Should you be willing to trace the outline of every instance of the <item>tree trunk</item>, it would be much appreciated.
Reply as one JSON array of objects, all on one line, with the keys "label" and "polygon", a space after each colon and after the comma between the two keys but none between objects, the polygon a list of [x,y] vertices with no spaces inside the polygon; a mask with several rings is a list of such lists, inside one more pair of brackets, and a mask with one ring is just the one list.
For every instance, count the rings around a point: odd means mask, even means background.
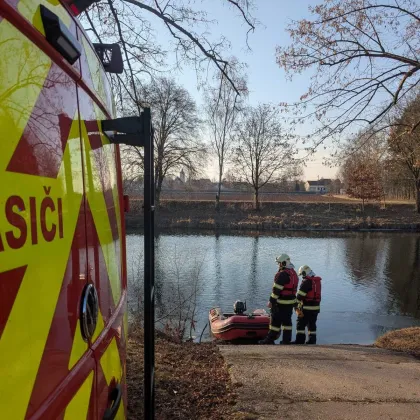
[{"label": "tree trunk", "polygon": [[160,198],[161,194],[162,186],[163,179],[160,179],[160,178],[156,180],[155,193],[155,209],[159,209],[160,203]]},{"label": "tree trunk", "polygon": [[254,195],[254,207],[256,211],[258,211],[260,210],[259,193],[259,189],[257,188],[255,188]]},{"label": "tree trunk", "polygon": [[420,179],[417,179],[416,182],[416,212],[419,213],[420,213]]},{"label": "tree trunk", "polygon": [[161,191],[156,188],[155,195],[155,208],[158,209],[159,207],[160,201],[160,197]]},{"label": "tree trunk", "polygon": [[216,202],[215,206],[217,212],[218,211],[220,210],[220,204],[221,186],[222,181],[221,178],[221,174],[219,173],[218,190],[217,194],[216,195]]}]

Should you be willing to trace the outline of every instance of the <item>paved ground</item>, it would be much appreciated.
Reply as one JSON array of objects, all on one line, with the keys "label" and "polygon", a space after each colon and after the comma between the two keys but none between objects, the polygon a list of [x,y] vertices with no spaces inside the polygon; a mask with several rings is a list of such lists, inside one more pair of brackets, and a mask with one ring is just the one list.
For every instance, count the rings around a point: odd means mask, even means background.
[{"label": "paved ground", "polygon": [[244,414],[243,419],[359,419],[420,419],[420,361],[410,356],[371,347],[355,346],[255,346],[229,346],[219,346],[230,371],[233,383],[237,388],[239,397],[236,409]]}]

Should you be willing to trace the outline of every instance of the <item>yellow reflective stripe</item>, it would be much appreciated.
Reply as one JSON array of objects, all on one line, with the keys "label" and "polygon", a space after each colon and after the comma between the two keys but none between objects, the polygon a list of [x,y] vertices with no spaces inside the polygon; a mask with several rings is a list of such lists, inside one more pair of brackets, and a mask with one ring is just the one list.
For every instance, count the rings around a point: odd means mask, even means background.
[{"label": "yellow reflective stripe", "polygon": [[[48,188],[50,192],[49,197],[55,201],[62,197],[63,220],[63,238],[49,242],[39,241],[35,247],[30,239],[28,221],[28,238],[21,248],[14,250],[5,247],[5,251],[0,253],[0,271],[8,271],[20,266],[28,265],[0,341],[0,370],[3,380],[0,386],[0,410],[3,418],[24,418],[26,412],[50,330],[68,261],[82,201],[83,182],[77,102],[74,97],[75,113],[68,118],[73,119],[57,177],[53,178],[29,175],[6,171],[7,166],[15,152],[42,89],[49,101],[51,93],[44,92],[52,89],[44,88],[44,83],[52,64],[51,60],[7,20],[3,19],[0,23],[0,83],[1,113],[0,122],[3,137],[8,140],[0,143],[1,202],[11,195],[22,197],[28,210],[28,198],[35,196],[38,204],[45,196],[44,188]],[[40,2],[20,1],[19,8],[29,4],[34,6],[33,12],[23,13],[32,23]],[[68,83],[69,95],[66,100],[76,93],[76,83]],[[4,228],[9,229],[5,218],[0,218],[0,231],[5,232]],[[60,70],[56,75],[57,85],[62,83],[64,72]],[[54,220],[50,212],[47,221],[49,227]],[[68,187],[68,179],[71,171],[71,188]],[[59,127],[53,127],[60,133]],[[33,298],[42,295],[42,299]]]},{"label": "yellow reflective stripe", "polygon": [[279,327],[275,327],[271,325],[270,324],[269,329],[277,332],[281,331],[280,330],[280,329]]},{"label": "yellow reflective stripe", "polygon": [[[117,255],[113,238],[106,204],[100,181],[102,175],[99,172],[93,157],[93,153],[85,124],[82,125],[83,154],[83,159],[87,176],[86,191],[85,195],[89,204],[105,261],[108,274],[115,305],[117,304],[121,295],[121,287],[120,272]],[[97,116],[104,118],[104,116],[96,105],[95,110]],[[109,144],[102,147],[103,153],[109,153]]]},{"label": "yellow reflective stripe", "polygon": [[320,310],[320,306],[303,306],[303,309],[308,310]]},{"label": "yellow reflective stripe", "polygon": [[104,374],[107,383],[109,386],[114,378],[117,382],[121,382],[123,372],[117,344],[115,337],[111,342],[106,351],[100,360],[100,364]]},{"label": "yellow reflective stripe", "polygon": [[298,295],[305,296],[307,295],[307,293],[302,291],[303,290],[299,290],[298,293]]},{"label": "yellow reflective stripe", "polygon": [[79,389],[73,398],[70,402],[65,411],[65,415],[64,420],[70,420],[78,418],[87,418],[88,415],[89,405],[91,394],[93,379],[93,371],[85,381]]},{"label": "yellow reflective stripe", "polygon": [[305,334],[305,330],[297,330],[297,334]]},{"label": "yellow reflective stripe", "polygon": [[85,52],[87,59],[88,65],[90,72],[94,90],[97,95],[101,100],[103,104],[106,104],[108,109],[110,104],[107,104],[103,78],[106,77],[104,74],[98,59],[95,53],[86,38],[82,34],[82,42]]},{"label": "yellow reflective stripe", "polygon": [[27,20],[33,24],[35,28],[39,31],[45,36],[44,27],[41,18],[41,14],[37,12],[39,4],[44,4],[49,10],[58,15],[68,29],[72,21],[72,20],[69,14],[60,3],[59,1],[55,0],[43,0],[39,1],[27,0],[20,0],[18,4],[18,10]]},{"label": "yellow reflective stripe", "polygon": [[273,293],[272,292],[270,296],[275,299],[278,299],[279,297],[279,296]]},{"label": "yellow reflective stripe", "polygon": [[296,299],[290,300],[286,300],[278,299],[277,302],[279,304],[294,304],[298,301]]},{"label": "yellow reflective stripe", "polygon": [[70,359],[68,366],[68,367],[70,371],[73,367],[84,354],[88,349],[88,343],[83,340],[79,321],[76,326],[76,330],[74,336]]},{"label": "yellow reflective stripe", "polygon": [[98,311],[97,324],[93,335],[91,339],[91,342],[94,343],[97,339],[105,327],[105,323],[100,308]]},{"label": "yellow reflective stripe", "polygon": [[282,326],[282,329],[285,330],[289,331],[290,330],[291,331],[292,330],[292,326]]},{"label": "yellow reflective stripe", "polygon": [[309,335],[316,335],[316,332],[308,331]]},{"label": "yellow reflective stripe", "polygon": [[284,286],[283,285],[279,285],[275,283],[273,284],[273,288],[278,288],[276,289],[283,290],[284,288]]}]

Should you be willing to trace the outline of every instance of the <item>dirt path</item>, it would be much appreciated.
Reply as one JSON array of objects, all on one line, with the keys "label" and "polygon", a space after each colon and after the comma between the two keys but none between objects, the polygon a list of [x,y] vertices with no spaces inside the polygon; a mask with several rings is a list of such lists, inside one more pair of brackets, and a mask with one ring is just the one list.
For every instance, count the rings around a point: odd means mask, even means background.
[{"label": "dirt path", "polygon": [[353,346],[253,346],[219,346],[228,365],[234,387],[238,394],[236,409],[240,413],[237,418],[248,419],[358,419],[399,419],[420,418],[420,361],[412,356],[371,347]]}]

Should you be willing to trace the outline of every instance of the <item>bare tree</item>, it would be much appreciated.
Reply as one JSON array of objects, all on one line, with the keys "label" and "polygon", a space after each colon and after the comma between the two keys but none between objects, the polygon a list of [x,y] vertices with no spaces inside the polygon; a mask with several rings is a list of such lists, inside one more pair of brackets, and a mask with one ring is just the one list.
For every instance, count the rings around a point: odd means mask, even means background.
[{"label": "bare tree", "polygon": [[[207,150],[201,141],[199,132],[200,120],[198,116],[196,104],[186,89],[176,83],[174,79],[157,78],[142,89],[142,97],[153,108],[152,117],[154,129],[155,169],[155,201],[158,208],[164,179],[169,175],[179,172],[181,168],[186,168],[191,177],[200,172],[204,165],[203,159]],[[125,148],[123,161],[126,172],[137,177],[143,168],[143,149],[136,147]]]},{"label": "bare tree", "polygon": [[[314,121],[314,131],[309,137],[313,139],[312,150],[321,144],[327,138],[339,141],[343,133],[355,122],[358,126],[375,125],[377,131],[387,127],[387,116],[392,107],[408,94],[420,82],[420,8],[418,2],[413,0],[325,0],[321,5],[308,7],[313,16],[310,20],[304,19],[292,23],[288,29],[292,42],[291,46],[277,48],[277,63],[291,76],[312,68],[316,71],[311,79],[309,88],[297,104],[285,104],[288,110],[295,112],[295,123]],[[414,130],[420,123],[419,119],[412,122],[410,130]]]},{"label": "bare tree", "polygon": [[[205,101],[205,112],[207,125],[211,135],[210,140],[211,148],[217,157],[218,169],[218,192],[216,196],[216,208],[218,211],[221,192],[222,179],[225,168],[225,165],[231,154],[234,135],[234,127],[239,113],[243,106],[243,99],[247,92],[246,82],[244,78],[237,75],[231,77],[237,87],[236,91],[229,82],[223,75],[216,77],[217,87],[210,87],[206,89],[204,97]],[[239,95],[238,91],[243,95]]]},{"label": "bare tree", "polygon": [[405,107],[397,112],[397,116],[393,119],[395,124],[391,131],[388,139],[388,143],[391,155],[391,159],[398,165],[407,169],[411,175],[415,187],[416,195],[416,211],[420,214],[420,127],[413,132],[409,127],[417,123],[420,119],[420,95],[417,95],[413,100],[408,102]]},{"label": "bare tree", "polygon": [[[218,22],[208,18],[208,11],[212,9],[210,0],[201,9],[196,2],[188,0],[105,0],[93,4],[84,17],[84,25],[99,42],[118,42],[122,47],[125,66],[124,75],[113,78],[114,86],[118,95],[120,112],[126,113],[127,105],[130,112],[135,105],[139,112],[143,101],[138,90],[146,80],[163,70],[169,70],[165,66],[167,52],[156,39],[156,32],[163,30],[169,34],[173,42],[171,49],[175,52],[177,67],[185,63],[193,66],[200,73],[208,70],[208,66],[212,64],[217,72],[223,75],[236,91],[236,85],[230,77],[231,62],[223,56],[231,44],[223,35],[219,37],[209,37],[209,29]],[[252,16],[253,0],[223,0],[229,10],[246,24],[246,36],[256,28],[256,19]]]},{"label": "bare tree", "polygon": [[160,313],[155,321],[157,326],[161,326],[168,335],[178,341],[186,339],[192,340],[196,327],[198,311],[198,302],[203,289],[202,272],[203,259],[194,259],[192,265],[186,263],[186,258],[191,259],[191,256],[179,254],[175,248],[172,260],[172,268],[168,271],[166,281],[162,291],[166,299],[166,304],[164,308],[159,308]]},{"label": "bare tree", "polygon": [[256,211],[260,209],[259,194],[260,189],[270,181],[277,181],[286,176],[294,177],[297,168],[293,157],[297,151],[290,135],[283,130],[280,123],[280,117],[278,108],[268,104],[261,104],[254,108],[249,108],[244,112],[244,116],[236,125],[236,145],[232,160],[236,170],[252,187],[254,191],[254,202]]}]

